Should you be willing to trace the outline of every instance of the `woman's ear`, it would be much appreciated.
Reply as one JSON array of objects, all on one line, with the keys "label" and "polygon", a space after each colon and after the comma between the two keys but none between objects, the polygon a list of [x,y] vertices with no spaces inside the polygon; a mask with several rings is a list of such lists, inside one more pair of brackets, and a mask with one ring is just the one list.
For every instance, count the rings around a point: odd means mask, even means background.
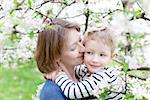
[{"label": "woman's ear", "polygon": [[61,59],[60,58],[56,59],[56,63],[58,68],[56,69],[60,71],[61,69],[62,71],[62,66],[60,66],[61,64]]},{"label": "woman's ear", "polygon": [[56,62],[60,62],[61,60],[62,59],[58,58],[57,57]]}]

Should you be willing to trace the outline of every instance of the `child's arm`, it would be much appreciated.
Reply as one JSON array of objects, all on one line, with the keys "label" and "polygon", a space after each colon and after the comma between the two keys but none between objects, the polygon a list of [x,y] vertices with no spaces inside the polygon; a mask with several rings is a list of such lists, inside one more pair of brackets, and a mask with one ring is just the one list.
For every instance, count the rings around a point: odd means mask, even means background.
[{"label": "child's arm", "polygon": [[85,64],[80,64],[82,65],[75,66],[75,74],[78,79],[81,79],[85,77],[86,75],[87,77],[88,72],[87,68]]},{"label": "child's arm", "polygon": [[78,99],[88,97],[93,95],[93,91],[96,86],[94,82],[92,80],[88,79],[88,78],[83,81],[77,82],[72,81],[74,80],[69,79],[65,72],[59,72],[57,76],[56,75],[56,79],[55,81],[61,88],[64,93],[65,96],[70,99]]},{"label": "child's arm", "polygon": [[114,74],[113,69],[109,68],[105,68],[102,72],[95,73],[90,76],[93,77],[94,81],[97,83],[100,88],[101,88],[101,84],[104,82],[99,81],[99,79],[103,80],[108,82],[108,83],[111,87],[110,91],[108,93],[107,99],[116,99],[114,100],[118,99],[117,100],[122,98],[122,97],[124,90],[124,84],[122,80]]}]

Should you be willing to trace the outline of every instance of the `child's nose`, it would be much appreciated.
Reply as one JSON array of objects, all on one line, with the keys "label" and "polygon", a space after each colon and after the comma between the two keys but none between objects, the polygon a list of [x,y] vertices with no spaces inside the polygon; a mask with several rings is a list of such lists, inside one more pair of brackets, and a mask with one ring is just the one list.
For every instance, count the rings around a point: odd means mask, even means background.
[{"label": "child's nose", "polygon": [[94,55],[93,60],[92,61],[96,63],[100,62],[99,61],[99,59],[98,55]]}]

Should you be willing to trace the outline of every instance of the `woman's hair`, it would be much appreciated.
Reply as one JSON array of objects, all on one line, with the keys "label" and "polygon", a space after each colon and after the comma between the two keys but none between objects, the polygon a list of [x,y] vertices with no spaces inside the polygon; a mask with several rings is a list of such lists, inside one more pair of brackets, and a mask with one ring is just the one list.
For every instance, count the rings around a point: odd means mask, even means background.
[{"label": "woman's hair", "polygon": [[115,52],[114,51],[116,47],[116,40],[115,31],[112,29],[106,26],[100,26],[102,27],[98,27],[94,29],[93,30],[88,32],[87,35],[89,35],[85,38],[84,43],[85,43],[90,40],[95,40],[99,42],[102,42],[107,45],[111,48],[111,52]]},{"label": "woman's hair", "polygon": [[41,32],[39,32],[38,37],[37,46],[35,54],[35,58],[37,63],[38,69],[39,67],[40,72],[45,73],[49,73],[54,71],[58,69],[58,66],[56,65],[56,61],[61,55],[65,45],[66,45],[66,40],[67,42],[68,35],[71,29],[77,29],[75,30],[80,31],[80,27],[77,24],[73,23],[60,19],[53,19],[51,23],[50,24],[47,29],[46,29]]}]

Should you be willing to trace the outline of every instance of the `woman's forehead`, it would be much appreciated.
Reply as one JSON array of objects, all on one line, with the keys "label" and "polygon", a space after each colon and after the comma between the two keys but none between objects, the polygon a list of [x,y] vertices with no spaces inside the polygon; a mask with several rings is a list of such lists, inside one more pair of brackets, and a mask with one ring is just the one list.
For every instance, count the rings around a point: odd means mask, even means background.
[{"label": "woman's forehead", "polygon": [[69,32],[68,36],[67,41],[66,41],[68,45],[71,45],[75,43],[76,42],[78,42],[82,35],[82,34],[74,29],[73,31],[73,29]]}]

